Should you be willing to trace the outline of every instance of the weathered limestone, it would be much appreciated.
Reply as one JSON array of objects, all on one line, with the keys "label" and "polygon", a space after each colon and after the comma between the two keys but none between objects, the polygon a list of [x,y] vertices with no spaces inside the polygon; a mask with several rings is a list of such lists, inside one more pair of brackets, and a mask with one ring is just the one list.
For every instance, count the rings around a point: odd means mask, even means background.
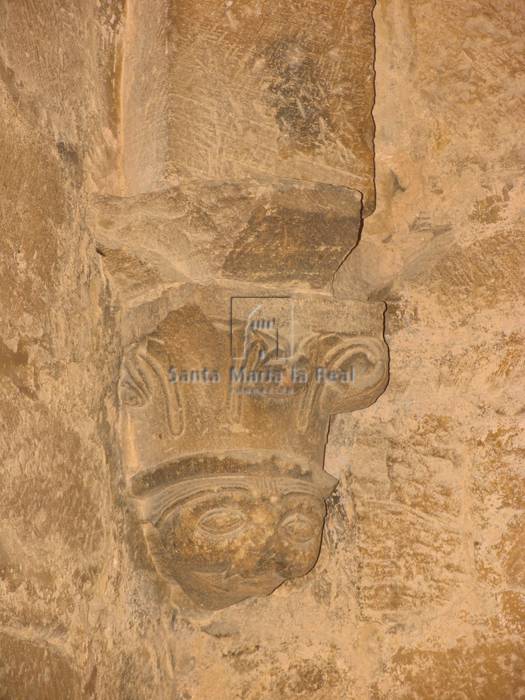
[{"label": "weathered limestone", "polygon": [[[53,1],[45,2],[0,2],[0,211],[0,465],[0,698],[12,700],[89,697],[91,690],[110,697],[122,682],[104,673],[104,663],[115,664],[115,676],[121,664],[107,642],[99,636],[100,612],[95,612],[98,587],[118,561],[127,561],[126,547],[114,496],[119,464],[110,416],[112,391],[118,369],[119,342],[110,308],[109,290],[84,218],[89,190],[97,185],[111,191],[115,185],[115,155],[118,144],[113,96],[114,49],[118,41],[118,4],[109,11],[99,3]],[[113,612],[108,630],[119,623],[110,583],[106,589],[106,599]],[[146,679],[150,671],[141,659],[140,666],[128,662],[130,675]]]},{"label": "weathered limestone", "polygon": [[151,554],[159,571],[166,579],[179,581],[187,593],[206,607],[222,607],[249,596],[270,593],[285,579],[306,574],[317,560],[324,516],[324,502],[337,482],[322,470],[329,415],[366,406],[384,389],[388,375],[386,348],[382,339],[382,305],[336,303],[327,297],[302,294],[278,299],[266,296],[236,298],[230,290],[192,287],[154,332],[129,348],[123,365],[120,388],[122,407],[122,436],[130,478],[130,494],[138,500]]},{"label": "weathered limestone", "polygon": [[[329,293],[332,276],[357,239],[361,220],[361,197],[359,192],[323,184],[258,179],[227,183],[205,182],[129,198],[105,197],[96,201],[92,225],[106,265],[128,310],[125,315],[136,319],[121,371],[120,396],[122,411],[121,431],[130,495],[136,500],[153,561],[162,578],[178,583],[200,605],[216,609],[254,595],[271,593],[284,580],[305,574],[314,565],[319,552],[325,501],[336,483],[322,469],[330,415],[370,405],[384,389],[388,375],[382,304],[334,301]],[[155,295],[168,294],[167,309],[159,314],[158,323],[141,323],[140,304],[146,298],[155,306]],[[191,503],[207,497],[207,511],[184,515]],[[238,491],[246,490],[245,499],[238,503]]]},{"label": "weathered limestone", "polygon": [[123,302],[136,305],[142,298],[151,298],[177,283],[230,284],[235,280],[245,286],[242,295],[249,294],[251,288],[268,289],[268,294],[305,289],[323,290],[329,294],[334,273],[357,242],[361,223],[361,195],[357,191],[322,183],[264,178],[229,182],[213,181],[195,181],[179,187],[128,198],[110,197],[96,198],[92,226],[108,270],[121,290]]},{"label": "weathered limestone", "polygon": [[[124,305],[124,327],[132,327],[120,379],[121,432],[130,496],[136,501],[152,558],[162,578],[178,584],[202,607],[221,608],[251,596],[270,593],[285,580],[306,574],[319,555],[326,500],[337,482],[322,470],[330,415],[370,405],[385,388],[388,375],[382,304],[334,302],[330,290],[335,272],[358,241],[363,216],[372,210],[374,201],[371,116],[373,44],[370,2],[331,5],[248,2],[234,7],[216,1],[202,4],[171,2],[130,2],[124,45],[123,80],[122,162],[126,197],[100,196],[93,201],[92,229],[107,270]],[[155,309],[156,323],[141,317],[140,308],[147,301]]]},{"label": "weathered limestone", "polygon": [[249,177],[289,178],[349,187],[363,192],[365,213],[370,213],[374,206],[372,109],[374,92],[373,77],[374,46],[372,12],[374,0],[344,1],[301,0],[293,3],[282,0],[249,0],[233,3],[214,0],[196,3],[191,0],[129,1],[123,68],[123,161],[125,188],[130,193],[148,192],[187,179],[237,180]]},{"label": "weathered limestone", "polygon": [[[70,698],[204,700],[380,700],[450,698],[493,700],[523,697],[525,656],[523,421],[524,348],[522,95],[524,15],[519,2],[379,0],[374,8],[377,209],[367,219],[371,198],[371,143],[355,135],[371,133],[372,81],[360,85],[361,76],[372,76],[372,9],[368,2],[155,2],[5,0],[0,6],[0,199],[2,247],[0,254],[0,698],[11,700]],[[266,297],[251,333],[254,381],[186,383],[184,370],[201,369],[215,343],[222,380],[243,356],[247,334],[239,331],[253,307],[253,294]],[[314,430],[301,431],[299,414],[309,387],[291,383],[291,363],[315,373],[318,347],[339,363],[347,343],[354,375],[343,368],[311,391]],[[175,408],[177,394],[187,420],[184,434],[165,433],[166,405],[159,376]],[[383,301],[390,373],[388,391],[363,411],[374,395],[385,348],[380,338]],[[290,353],[291,303],[303,310],[292,326],[306,339],[299,354]],[[358,168],[337,169],[352,151],[363,155]],[[247,12],[262,19],[260,46]],[[262,380],[270,371],[283,374],[283,386]],[[323,131],[325,112],[341,115]],[[365,339],[367,348],[357,358],[355,342]],[[193,73],[194,55],[208,56]],[[242,410],[232,412],[229,389]],[[226,98],[237,116],[228,120]],[[211,446],[204,430],[214,425]]]}]

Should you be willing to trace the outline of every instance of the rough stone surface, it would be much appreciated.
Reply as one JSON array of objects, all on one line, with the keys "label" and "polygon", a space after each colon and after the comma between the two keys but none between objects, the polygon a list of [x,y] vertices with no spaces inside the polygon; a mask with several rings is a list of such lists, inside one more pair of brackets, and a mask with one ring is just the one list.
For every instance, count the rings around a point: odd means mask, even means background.
[{"label": "rough stone surface", "polygon": [[128,193],[156,190],[164,183],[192,179],[234,180],[257,176],[307,180],[349,187],[363,192],[366,213],[372,212],[374,204],[372,107],[374,98],[373,68],[374,52],[372,9],[374,0],[361,0],[357,2],[313,0],[243,0],[239,2],[177,0],[129,0],[123,67],[123,170]]},{"label": "rough stone surface", "polygon": [[267,287],[267,294],[312,288],[330,292],[334,274],[358,240],[361,227],[362,197],[360,192],[348,188],[295,180],[266,179],[232,181],[199,181],[179,187],[131,197],[98,197],[93,200],[91,223],[106,267],[120,293],[121,300],[128,306],[136,306],[147,298],[154,298],[178,284],[191,282],[232,284],[232,279],[244,283],[247,289]]},{"label": "rough stone surface", "polygon": [[[525,595],[523,390],[525,355],[520,309],[523,304],[523,148],[519,136],[525,114],[522,95],[524,14],[517,1],[379,0],[375,8],[375,179],[378,209],[366,219],[359,245],[335,277],[337,297],[387,302],[386,337],[390,351],[390,383],[385,394],[365,411],[331,421],[325,468],[340,480],[330,502],[317,566],[304,577],[287,581],[269,597],[252,599],[216,612],[189,611],[173,603],[151,565],[136,515],[126,500],[125,473],[117,447],[117,387],[122,349],[144,331],[152,332],[173,304],[168,290],[153,304],[151,290],[158,291],[158,268],[144,257],[116,253],[107,240],[100,251],[122,275],[111,287],[92,232],[93,196],[149,193],[152,183],[180,186],[161,156],[192,145],[183,129],[173,132],[174,121],[191,119],[171,98],[177,75],[161,83],[168,69],[165,32],[177,9],[157,0],[139,15],[136,3],[128,3],[128,25],[118,2],[5,1],[0,8],[2,153],[0,168],[2,216],[0,367],[2,482],[0,500],[0,699],[97,698],[199,700],[420,700],[433,699],[504,700],[525,697]],[[158,101],[118,135],[122,104],[118,91],[122,35],[148,25],[159,41],[144,46],[143,88],[159,79]],[[303,37],[326,40],[324,4],[311,2]],[[268,112],[278,112],[298,87],[294,76],[277,83]],[[122,327],[123,292],[134,278],[140,303]],[[369,18],[370,3],[326,3],[361,17]],[[184,23],[190,22],[208,3],[181,2]],[[308,76],[322,75],[328,63],[314,48]],[[313,123],[306,119],[293,147],[302,154]],[[225,3],[235,24],[249,3]],[[305,93],[314,108],[319,90],[308,77]],[[308,172],[327,157],[324,145],[314,152]],[[208,90],[209,73],[200,72],[194,89]],[[356,183],[304,176],[363,191]],[[195,128],[213,117],[194,109]],[[352,128],[341,111],[340,129],[351,139]],[[228,99],[242,111],[246,106],[242,92]],[[209,49],[220,56],[220,40],[215,36]],[[303,177],[278,170],[277,178]],[[285,117],[283,140],[292,139]],[[369,153],[371,130],[362,140]]]}]

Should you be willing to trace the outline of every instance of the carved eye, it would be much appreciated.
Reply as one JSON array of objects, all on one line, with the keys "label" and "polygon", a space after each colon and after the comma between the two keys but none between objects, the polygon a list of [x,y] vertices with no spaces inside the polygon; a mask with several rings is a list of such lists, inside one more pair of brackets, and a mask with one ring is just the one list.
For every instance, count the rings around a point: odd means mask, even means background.
[{"label": "carved eye", "polygon": [[246,517],[243,512],[237,509],[218,508],[207,512],[200,518],[197,524],[197,529],[209,536],[221,537],[222,536],[230,535],[242,528],[246,521]]},{"label": "carved eye", "polygon": [[299,543],[303,544],[308,542],[318,535],[318,525],[304,515],[297,513],[295,513],[285,518],[280,527],[287,538]]}]

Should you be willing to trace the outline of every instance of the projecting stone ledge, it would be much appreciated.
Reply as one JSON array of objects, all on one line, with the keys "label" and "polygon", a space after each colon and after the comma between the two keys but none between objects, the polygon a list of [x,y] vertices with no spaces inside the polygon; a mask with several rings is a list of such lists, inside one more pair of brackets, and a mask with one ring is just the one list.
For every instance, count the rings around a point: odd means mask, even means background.
[{"label": "projecting stone ledge", "polygon": [[357,242],[361,225],[361,194],[355,190],[323,184],[291,180],[250,179],[237,182],[200,182],[149,194],[129,198],[101,197],[94,202],[91,225],[109,270],[125,292],[133,297],[149,286],[191,281],[201,283],[238,281],[258,285],[284,286],[294,289],[328,289],[335,271]]}]

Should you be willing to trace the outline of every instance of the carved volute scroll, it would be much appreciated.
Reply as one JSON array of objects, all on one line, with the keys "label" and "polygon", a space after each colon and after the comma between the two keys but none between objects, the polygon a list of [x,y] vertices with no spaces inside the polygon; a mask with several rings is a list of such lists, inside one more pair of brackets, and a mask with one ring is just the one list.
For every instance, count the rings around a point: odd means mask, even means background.
[{"label": "carved volute scroll", "polygon": [[[121,298],[129,341],[123,355],[119,388],[122,444],[129,496],[136,507],[153,564],[162,579],[201,606],[218,610],[250,597],[269,594],[285,580],[305,575],[315,564],[320,550],[327,501],[337,482],[323,467],[330,416],[368,406],[384,391],[388,378],[388,354],[383,338],[383,304],[334,299],[330,290],[334,274],[358,241],[363,218],[373,207],[372,119],[373,84],[372,1],[327,3],[323,14],[312,0],[240,3],[225,11],[223,2],[194,3],[189,0],[131,0],[134,21],[126,40],[124,73],[129,76],[123,96],[125,197],[99,197],[92,222],[108,271]],[[158,58],[150,84],[143,79],[150,55]],[[165,41],[162,58],[155,42]],[[143,109],[154,117],[155,132]]]}]

